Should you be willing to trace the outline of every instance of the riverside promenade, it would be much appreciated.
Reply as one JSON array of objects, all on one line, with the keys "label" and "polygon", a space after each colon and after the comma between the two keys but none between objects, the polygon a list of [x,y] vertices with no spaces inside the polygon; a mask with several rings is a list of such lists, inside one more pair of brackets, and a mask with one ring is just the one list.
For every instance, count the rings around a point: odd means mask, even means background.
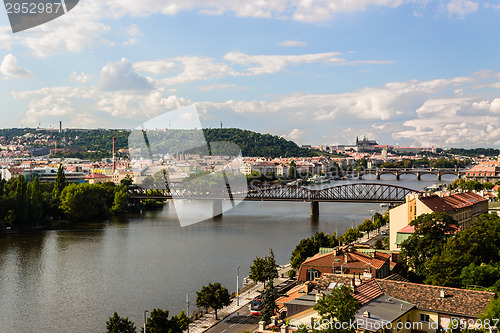
[{"label": "riverside promenade", "polygon": [[[202,333],[219,323],[222,322],[232,314],[244,307],[249,305],[250,301],[261,293],[264,288],[262,283],[258,283],[240,294],[239,305],[235,297],[233,298],[231,304],[218,311],[219,320],[215,320],[215,312],[206,313],[201,317],[193,322],[189,326],[189,333]],[[374,243],[374,240],[380,236],[387,237],[389,229],[389,223],[377,230],[371,231],[368,235],[365,231],[363,236],[356,241],[356,243]],[[287,274],[291,268],[289,263],[285,265],[281,265],[278,270],[279,277],[274,280],[274,285],[278,287],[279,285],[289,281]]]},{"label": "riverside promenade", "polygon": [[[260,295],[264,287],[262,283],[258,283],[239,295],[239,306],[237,300],[233,297],[231,304],[218,311],[219,320],[215,320],[215,313],[212,309],[211,313],[207,313],[189,325],[189,333],[200,333],[204,332],[210,328],[223,321],[229,316],[244,307],[249,305],[250,301],[257,296]],[[290,269],[290,264],[282,265],[278,270],[279,277],[274,280],[274,285],[277,286],[289,280],[287,274]]]}]

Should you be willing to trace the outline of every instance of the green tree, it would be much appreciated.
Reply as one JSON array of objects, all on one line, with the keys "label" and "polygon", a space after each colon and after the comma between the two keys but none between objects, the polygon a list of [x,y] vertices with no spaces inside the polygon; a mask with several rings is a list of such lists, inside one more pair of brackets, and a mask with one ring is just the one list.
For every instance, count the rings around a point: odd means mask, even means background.
[{"label": "green tree", "polygon": [[359,238],[363,236],[363,233],[361,232],[356,228],[350,228],[340,237],[340,241],[341,241],[345,243],[350,243],[354,242]]},{"label": "green tree", "polygon": [[116,311],[113,316],[109,318],[107,322],[106,323],[106,333],[136,333],[136,328],[134,322],[131,321],[127,318],[123,318],[118,315]]},{"label": "green tree", "polygon": [[37,176],[30,184],[30,214],[30,220],[33,225],[39,225],[42,218],[44,216],[43,211],[42,193],[40,188],[40,184]]},{"label": "green tree", "polygon": [[496,281],[500,279],[500,271],[498,267],[493,265],[485,264],[477,265],[472,262],[467,266],[463,268],[460,276],[462,283],[463,287],[468,287],[466,286],[472,285],[484,287],[489,287],[495,284]]},{"label": "green tree", "polygon": [[276,304],[276,301],[280,296],[277,290],[274,286],[273,280],[270,280],[262,294],[261,313],[261,320],[265,322],[266,324],[270,323],[270,318],[276,314],[279,308]]},{"label": "green tree", "polygon": [[320,247],[334,247],[338,245],[338,241],[335,234],[329,235],[322,232],[318,232],[309,238],[302,239],[292,252],[290,261],[291,263],[291,268],[298,269],[303,262],[309,257],[311,257],[319,252]]},{"label": "green tree", "polygon": [[295,161],[293,159],[290,163],[289,167],[289,171],[288,178],[293,179],[297,178],[296,165]]},{"label": "green tree", "polygon": [[478,317],[484,321],[485,320],[489,320],[490,323],[493,323],[493,320],[498,321],[498,318],[500,318],[500,298],[496,297],[490,301],[490,302],[487,308],[483,314]]},{"label": "green tree", "polygon": [[270,255],[263,258],[256,257],[254,260],[254,264],[250,267],[250,273],[249,277],[256,282],[261,282],[265,283],[270,280],[278,277],[277,265],[276,265],[273,251],[270,248]]},{"label": "green tree", "polygon": [[129,198],[127,186],[125,185],[121,185],[115,189],[114,199],[113,204],[111,209],[113,213],[122,213],[126,210]]},{"label": "green tree", "polygon": [[29,202],[29,197],[27,194],[27,183],[23,175],[19,175],[16,180],[16,188],[14,193],[15,203],[15,227],[24,228],[29,218],[28,212]]},{"label": "green tree", "polygon": [[423,214],[409,223],[415,228],[414,233],[406,240],[401,245],[401,255],[404,264],[407,269],[407,274],[412,275],[421,280],[425,278],[428,272],[426,263],[435,256],[440,254],[449,237],[456,231],[457,226],[456,222],[449,214],[443,213],[435,213]]},{"label": "green tree", "polygon": [[67,184],[65,178],[64,169],[61,163],[59,166],[54,184],[53,191],[52,193],[54,198],[59,198],[63,190],[66,186]]},{"label": "green tree", "polygon": [[160,309],[155,309],[150,313],[150,317],[146,320],[146,333],[182,333],[187,327],[187,318],[183,311],[177,316],[173,316],[169,319],[169,311]]},{"label": "green tree", "polygon": [[[353,296],[349,287],[343,285],[332,290],[332,292],[320,298],[314,308],[321,317],[321,321],[325,320],[329,322],[334,322],[349,323],[354,321],[354,317],[360,307],[359,301]],[[337,329],[331,325],[324,331],[329,332],[352,332],[355,330],[347,329]]]},{"label": "green tree", "polygon": [[196,305],[207,309],[211,308],[215,311],[215,315],[216,321],[218,318],[218,310],[230,304],[230,298],[228,290],[219,283],[210,284],[207,286],[203,286],[201,290],[197,292]]},{"label": "green tree", "polygon": [[369,232],[375,229],[376,229],[371,219],[365,219],[365,221],[361,224],[358,226],[358,230],[363,232],[367,232],[369,238]]},{"label": "green tree", "polygon": [[121,185],[129,186],[133,184],[133,180],[131,176],[128,173],[120,182]]},{"label": "green tree", "polygon": [[87,220],[105,217],[109,212],[109,208],[106,204],[106,192],[101,184],[92,184],[84,183],[82,184],[71,184],[64,188],[60,196],[61,202],[60,206],[64,213],[73,221],[82,220]]},{"label": "green tree", "polygon": [[483,214],[473,221],[470,228],[458,232],[455,237],[449,238],[440,253],[431,258],[426,264],[427,274],[425,282],[430,284],[457,287],[461,287],[462,283],[460,276],[463,268],[473,263],[477,266],[486,263],[500,263],[500,216],[494,214]]}]

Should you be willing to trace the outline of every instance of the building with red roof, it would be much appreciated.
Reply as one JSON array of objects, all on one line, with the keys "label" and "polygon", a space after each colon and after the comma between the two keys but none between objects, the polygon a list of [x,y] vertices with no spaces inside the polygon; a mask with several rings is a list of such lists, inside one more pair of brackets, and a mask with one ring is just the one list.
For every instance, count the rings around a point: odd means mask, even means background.
[{"label": "building with red roof", "polygon": [[382,254],[377,251],[372,252],[371,255],[364,254],[351,247],[353,246],[345,245],[334,248],[330,253],[317,254],[305,260],[299,268],[298,277],[298,281],[310,281],[320,277],[324,273],[360,275],[371,277],[383,278],[389,275],[391,266],[390,261],[391,256],[386,254]]},{"label": "building with red roof", "polygon": [[437,212],[442,212],[450,214],[452,218],[456,221],[461,229],[465,229],[469,228],[473,219],[484,213],[488,213],[488,200],[473,192],[456,193],[436,195],[418,194],[411,194],[407,196],[405,202],[389,211],[390,241],[390,251],[398,251],[401,243],[414,231],[409,225],[411,221],[415,219],[422,214]]}]

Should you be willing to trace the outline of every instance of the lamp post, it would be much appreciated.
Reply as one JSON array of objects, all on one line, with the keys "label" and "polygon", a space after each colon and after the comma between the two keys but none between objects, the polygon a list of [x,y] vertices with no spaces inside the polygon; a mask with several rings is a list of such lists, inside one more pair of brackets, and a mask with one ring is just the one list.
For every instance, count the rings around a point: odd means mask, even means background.
[{"label": "lamp post", "polygon": [[237,269],[237,279],[236,294],[237,302],[237,306],[239,306],[239,272],[240,266],[238,266]]},{"label": "lamp post", "polygon": [[144,333],[146,333],[146,316],[148,315],[146,315],[148,311],[149,310],[145,310],[144,313]]}]

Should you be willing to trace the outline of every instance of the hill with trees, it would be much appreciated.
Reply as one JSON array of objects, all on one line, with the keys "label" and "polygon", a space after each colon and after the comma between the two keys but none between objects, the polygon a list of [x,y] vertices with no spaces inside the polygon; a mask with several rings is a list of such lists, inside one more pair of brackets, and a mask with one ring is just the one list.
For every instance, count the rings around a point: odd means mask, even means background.
[{"label": "hill with trees", "polygon": [[[99,160],[103,158],[110,158],[112,154],[112,138],[116,137],[116,149],[128,148],[130,130],[118,129],[65,129],[61,132],[52,130],[26,129],[0,129],[0,137],[4,137],[6,143],[14,142],[28,146],[36,147],[45,146],[63,149],[54,155],[54,157],[72,157],[95,160]],[[319,155],[320,152],[299,147],[294,142],[275,135],[265,134],[234,128],[219,129],[215,128],[203,129],[203,134],[208,145],[213,142],[227,142],[240,146],[243,156],[286,157],[309,157]],[[176,153],[181,151],[201,154],[206,154],[207,150],[202,148],[192,149],[200,143],[201,134],[199,130],[170,130],[166,131],[148,131],[147,136],[150,142],[154,142],[158,152]],[[36,138],[45,137],[45,143],[35,142]],[[25,134],[34,134],[31,137]],[[186,151],[185,147],[192,148]]]}]

